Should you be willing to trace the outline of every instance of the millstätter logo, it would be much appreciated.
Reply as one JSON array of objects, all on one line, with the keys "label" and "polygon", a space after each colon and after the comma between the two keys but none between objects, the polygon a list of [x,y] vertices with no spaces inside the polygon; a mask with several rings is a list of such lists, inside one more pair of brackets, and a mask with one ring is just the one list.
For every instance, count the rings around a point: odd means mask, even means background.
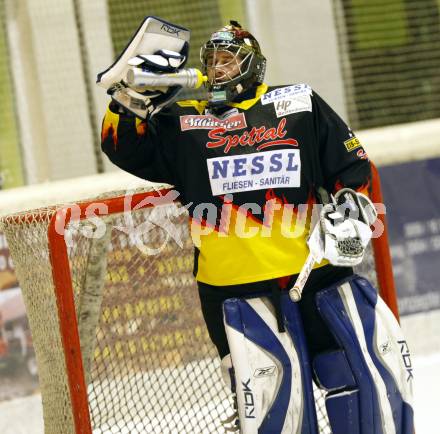
[{"label": "millst\u00e4tter logo", "polygon": [[212,115],[191,115],[181,116],[180,119],[181,130],[183,131],[199,129],[204,129],[213,130],[211,129],[221,128],[227,131],[242,129],[247,127],[246,119],[243,113],[239,113],[223,119],[218,118]]}]

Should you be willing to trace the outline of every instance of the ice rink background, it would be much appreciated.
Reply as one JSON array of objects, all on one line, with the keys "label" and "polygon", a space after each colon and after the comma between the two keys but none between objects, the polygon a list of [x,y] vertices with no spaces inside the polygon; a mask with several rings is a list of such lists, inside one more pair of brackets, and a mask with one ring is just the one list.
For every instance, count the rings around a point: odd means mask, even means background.
[{"label": "ice rink background", "polygon": [[[401,324],[406,336],[411,347],[414,370],[414,403],[416,430],[416,434],[436,434],[440,431],[438,427],[438,415],[440,399],[440,338],[440,310],[427,313],[421,313],[401,318]],[[0,404],[0,434],[44,434],[41,401],[40,394],[4,402]],[[193,434],[212,434],[208,433],[190,433]],[[173,432],[164,434],[182,434]]]},{"label": "ice rink background", "polygon": [[[415,369],[415,404],[416,434],[435,434],[439,432],[438,427],[438,415],[440,399],[439,395],[440,387],[440,352],[425,356],[417,356],[413,357],[413,361]],[[0,432],[3,434],[44,434],[42,412],[40,395],[35,395],[30,397],[22,398],[11,401],[5,402],[0,405]],[[196,434],[211,434],[209,433],[193,433]],[[171,434],[180,434],[178,433],[168,433]]]},{"label": "ice rink background", "polygon": [[[258,36],[269,59],[268,70],[269,85],[292,81],[308,81],[345,119],[349,119],[355,130],[417,120],[423,127],[417,130],[412,123],[398,133],[384,129],[372,133],[378,136],[378,147],[367,149],[377,163],[390,164],[406,160],[413,151],[420,158],[429,158],[439,154],[440,128],[438,122],[438,67],[440,61],[438,31],[438,2],[434,0],[392,0],[382,3],[393,10],[384,13],[379,2],[351,2],[360,5],[358,15],[347,17],[352,21],[335,26],[332,11],[342,10],[340,0],[312,2],[306,0],[269,2],[264,0],[238,1],[234,2],[234,18],[240,17],[239,5],[250,5],[247,18],[252,31]],[[94,148],[101,120],[107,101],[106,93],[94,86],[96,72],[107,66],[114,56],[114,49],[122,46],[145,12],[143,2],[64,0],[22,0],[0,2],[0,21],[8,36],[9,49],[14,53],[11,64],[0,65],[0,87],[2,123],[0,130],[0,172],[7,187],[21,185],[24,174],[28,184],[95,173],[99,165],[106,170],[114,169]],[[415,368],[415,406],[417,434],[439,434],[437,411],[440,407],[440,345],[439,318],[429,314],[419,314],[414,325],[409,317],[403,318],[403,324],[412,336],[409,340]],[[40,397],[36,395],[0,403],[0,434],[39,434],[43,432]],[[224,10],[218,10],[214,3],[229,3],[204,0],[197,9],[158,0],[149,2],[149,11],[173,21],[174,13],[181,20],[190,16],[196,44],[212,26],[217,26],[220,19],[225,21]],[[376,78],[384,86],[379,89],[370,82],[371,69],[375,64],[383,66],[384,75]],[[37,192],[33,192],[26,197],[28,208],[41,205]],[[355,89],[365,101],[351,101],[356,79],[365,83],[365,89],[360,86]],[[86,69],[90,72],[88,89],[80,59],[87,57]],[[350,41],[358,42],[357,46],[346,45],[345,27],[351,30]],[[18,120],[14,118],[13,99],[8,93],[18,98]],[[115,18],[111,23],[102,19],[108,7]],[[14,81],[8,91],[7,72],[14,70]],[[75,18],[74,5],[84,21],[80,27]],[[3,43],[0,37],[0,52],[5,60]],[[28,74],[29,63],[36,61],[32,66],[33,75]],[[372,141],[360,137],[362,142],[371,146]],[[78,41],[87,41],[87,48],[80,46]],[[49,193],[49,184],[43,191],[46,198]],[[14,119],[23,127],[14,127]],[[400,79],[404,85],[393,86]],[[370,97],[376,104],[366,104]],[[359,120],[357,115],[364,113],[364,119]],[[400,268],[409,271],[405,262]],[[398,100],[399,105],[387,103]],[[377,123],[371,125],[365,121],[370,120]],[[59,36],[54,38],[54,28]]]}]

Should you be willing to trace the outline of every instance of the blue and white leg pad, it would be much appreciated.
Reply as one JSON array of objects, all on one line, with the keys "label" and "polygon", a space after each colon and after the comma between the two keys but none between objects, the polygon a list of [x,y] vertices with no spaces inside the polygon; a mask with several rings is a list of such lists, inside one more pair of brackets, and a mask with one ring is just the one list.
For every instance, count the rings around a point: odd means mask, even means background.
[{"label": "blue and white leg pad", "polygon": [[319,312],[340,345],[342,349],[331,353],[320,354],[313,362],[315,376],[321,387],[327,390],[326,405],[333,434],[413,434],[412,386],[413,373],[407,344],[396,319],[387,306],[367,280],[358,276],[354,277],[339,285],[321,291],[315,296]]},{"label": "blue and white leg pad", "polygon": [[306,350],[303,329],[297,305],[290,300],[287,294],[282,294],[281,309],[286,332],[280,333],[273,307],[267,298],[263,297],[248,299],[230,299],[225,301],[223,306],[225,327],[235,373],[237,398],[241,434],[317,434],[317,425],[312,386],[311,369]]}]

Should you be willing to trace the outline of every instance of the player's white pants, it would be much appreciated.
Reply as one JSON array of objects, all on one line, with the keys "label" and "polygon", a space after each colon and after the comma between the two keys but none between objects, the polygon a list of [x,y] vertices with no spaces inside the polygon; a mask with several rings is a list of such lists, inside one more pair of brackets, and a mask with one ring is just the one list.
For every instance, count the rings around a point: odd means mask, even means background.
[{"label": "player's white pants", "polygon": [[224,321],[235,374],[237,399],[241,434],[317,434],[317,426],[312,387],[311,370],[305,346],[305,341],[298,306],[289,299],[288,294],[283,294],[281,306],[286,332],[279,333],[277,322],[272,306],[267,298],[239,299],[229,299],[224,302]]}]

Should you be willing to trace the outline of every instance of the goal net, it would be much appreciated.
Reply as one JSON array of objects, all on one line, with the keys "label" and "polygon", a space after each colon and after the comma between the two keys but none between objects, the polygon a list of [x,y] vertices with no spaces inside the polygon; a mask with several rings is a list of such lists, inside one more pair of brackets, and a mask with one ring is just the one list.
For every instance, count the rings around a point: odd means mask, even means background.
[{"label": "goal net", "polygon": [[[223,433],[221,422],[233,413],[229,392],[223,385],[219,373],[220,361],[207,333],[202,316],[192,271],[193,257],[186,211],[180,204],[166,200],[168,189],[151,189],[125,197],[116,192],[78,204],[51,207],[5,216],[0,225],[7,238],[25,300],[38,363],[46,434],[81,433],[158,433]],[[375,240],[367,260],[370,279],[380,283],[388,278],[386,234]],[[321,434],[331,434],[326,416],[323,395],[316,389],[316,402]],[[388,303],[395,307],[395,297],[384,292]],[[373,199],[380,203],[376,181]],[[152,206],[159,199],[165,204]]]}]

